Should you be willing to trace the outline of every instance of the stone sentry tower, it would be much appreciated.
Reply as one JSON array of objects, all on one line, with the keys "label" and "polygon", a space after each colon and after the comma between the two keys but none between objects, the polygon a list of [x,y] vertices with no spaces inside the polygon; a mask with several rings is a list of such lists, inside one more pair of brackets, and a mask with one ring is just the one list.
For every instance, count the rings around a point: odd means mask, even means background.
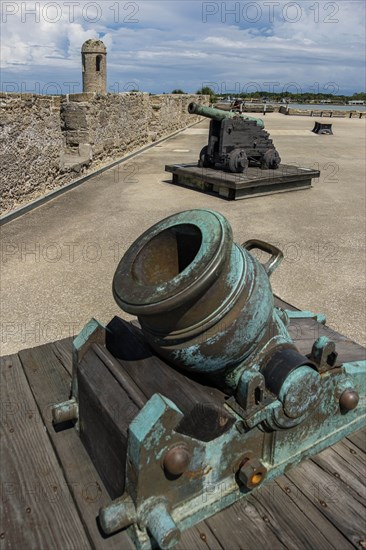
[{"label": "stone sentry tower", "polygon": [[89,39],[83,44],[81,52],[82,56],[83,92],[94,92],[102,94],[107,94],[107,86],[106,47],[101,40]]}]

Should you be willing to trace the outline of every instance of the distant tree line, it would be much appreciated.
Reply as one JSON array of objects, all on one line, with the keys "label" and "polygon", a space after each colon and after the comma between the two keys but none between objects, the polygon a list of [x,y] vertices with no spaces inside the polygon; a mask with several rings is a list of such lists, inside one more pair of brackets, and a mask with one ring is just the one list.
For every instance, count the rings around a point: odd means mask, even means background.
[{"label": "distant tree line", "polygon": [[[307,103],[328,100],[339,103],[346,103],[351,100],[362,100],[366,101],[366,92],[361,92],[355,93],[351,96],[343,95],[338,95],[322,93],[314,93],[306,92],[301,94],[288,92],[277,93],[271,92],[261,92],[257,91],[251,93],[229,94],[230,93],[220,95],[221,98],[227,98],[235,95],[236,98],[249,99],[260,99],[265,98],[270,101],[279,102],[283,100],[288,100],[300,103]],[[200,89],[195,93],[210,96],[210,101],[215,101],[218,97],[211,88],[206,86]],[[170,93],[177,94],[182,94],[187,93],[180,89],[175,89]]]}]

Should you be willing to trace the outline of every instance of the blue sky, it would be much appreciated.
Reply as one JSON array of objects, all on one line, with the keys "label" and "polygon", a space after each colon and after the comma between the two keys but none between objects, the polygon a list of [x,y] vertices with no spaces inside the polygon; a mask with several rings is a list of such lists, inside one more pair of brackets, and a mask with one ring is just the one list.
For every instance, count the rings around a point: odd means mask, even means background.
[{"label": "blue sky", "polygon": [[108,52],[108,89],[113,92],[137,89],[154,93],[170,92],[176,87],[188,92],[194,92],[203,85],[209,85],[218,93],[235,93],[258,90],[269,91],[308,91],[347,94],[365,91],[365,2],[361,0],[339,0],[335,2],[319,0],[289,2],[284,0],[236,1],[225,2],[192,0],[170,1],[141,0],[123,1],[116,0],[80,1],[63,0],[13,1],[1,0],[1,87],[3,91],[26,91],[40,93],[64,93],[81,91],[81,44],[89,38],[100,38],[105,42]]}]

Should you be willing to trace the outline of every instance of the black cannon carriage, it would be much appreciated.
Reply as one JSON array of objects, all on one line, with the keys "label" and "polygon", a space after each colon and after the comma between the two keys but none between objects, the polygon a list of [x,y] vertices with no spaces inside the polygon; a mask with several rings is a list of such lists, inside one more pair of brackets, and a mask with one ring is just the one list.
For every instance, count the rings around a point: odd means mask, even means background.
[{"label": "black cannon carriage", "polygon": [[235,173],[242,173],[250,166],[258,166],[262,169],[277,169],[281,161],[280,157],[271,140],[269,134],[264,128],[263,120],[244,115],[204,106],[191,102],[188,107],[189,113],[201,115],[211,119],[210,125],[208,145],[201,150],[199,158],[199,166],[209,168],[215,168]]}]

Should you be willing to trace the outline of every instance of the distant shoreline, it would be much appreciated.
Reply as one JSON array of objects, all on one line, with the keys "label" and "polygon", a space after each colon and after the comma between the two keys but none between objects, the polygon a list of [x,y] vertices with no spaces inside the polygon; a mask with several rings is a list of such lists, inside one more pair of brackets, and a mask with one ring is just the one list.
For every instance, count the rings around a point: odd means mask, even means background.
[{"label": "distant shoreline", "polygon": [[360,105],[326,104],[304,104],[290,103],[288,104],[276,104],[276,106],[288,106],[289,108],[300,109],[305,109],[310,110],[314,109],[319,110],[327,110],[362,111],[366,111],[366,105]]},{"label": "distant shoreline", "polygon": [[[297,110],[320,111],[333,111],[356,112],[366,112],[366,105],[321,104],[313,104],[283,103],[268,102],[264,103],[246,102],[242,105],[246,112],[259,112],[264,110],[264,104],[268,112],[271,112],[271,109],[277,111],[280,107]],[[229,103],[216,102],[216,106],[225,110],[230,110]]]}]

